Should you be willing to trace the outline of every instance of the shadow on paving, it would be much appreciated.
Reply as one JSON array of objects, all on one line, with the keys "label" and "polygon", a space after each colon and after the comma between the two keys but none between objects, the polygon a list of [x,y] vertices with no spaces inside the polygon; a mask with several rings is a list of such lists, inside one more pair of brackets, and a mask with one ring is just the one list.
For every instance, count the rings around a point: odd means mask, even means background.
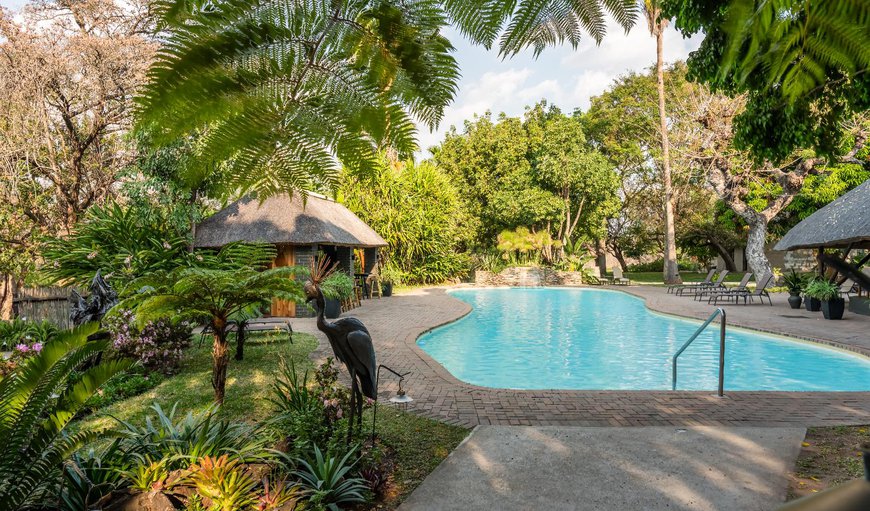
[{"label": "shadow on paving", "polygon": [[645,427],[639,428],[483,427],[477,428],[423,483],[399,509],[403,511],[488,509],[499,510],[608,510],[765,511],[776,509],[786,496],[788,470],[793,466],[805,434],[804,428]]}]

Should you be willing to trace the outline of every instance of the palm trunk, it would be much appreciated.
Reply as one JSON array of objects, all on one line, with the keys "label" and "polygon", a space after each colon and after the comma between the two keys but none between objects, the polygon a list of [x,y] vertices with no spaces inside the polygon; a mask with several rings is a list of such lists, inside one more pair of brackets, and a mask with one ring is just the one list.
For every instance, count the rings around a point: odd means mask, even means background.
[{"label": "palm trunk", "polygon": [[663,275],[665,284],[678,284],[682,282],[679,274],[676,253],[676,248],[671,173],[669,153],[669,143],[667,121],[665,105],[665,95],[663,69],[663,27],[661,23],[655,33],[657,48],[657,61],[656,65],[657,73],[658,102],[661,134],[662,152],[662,168],[664,193],[665,227],[664,271]]}]

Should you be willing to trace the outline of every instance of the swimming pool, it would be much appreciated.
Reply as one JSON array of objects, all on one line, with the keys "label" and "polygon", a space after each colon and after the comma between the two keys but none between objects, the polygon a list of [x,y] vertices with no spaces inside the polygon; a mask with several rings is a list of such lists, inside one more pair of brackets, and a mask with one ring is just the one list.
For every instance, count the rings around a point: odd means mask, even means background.
[{"label": "swimming pool", "polygon": [[[427,333],[418,339],[418,345],[458,379],[479,386],[515,389],[564,389],[671,390],[671,357],[699,326],[700,322],[652,313],[641,299],[620,291],[561,288],[495,288],[451,291],[451,295],[470,304],[474,310],[465,317]],[[837,349],[728,327],[726,339],[725,390],[836,391],[870,391],[870,359]],[[718,324],[707,328],[679,358],[678,390],[714,390],[718,382]]]}]

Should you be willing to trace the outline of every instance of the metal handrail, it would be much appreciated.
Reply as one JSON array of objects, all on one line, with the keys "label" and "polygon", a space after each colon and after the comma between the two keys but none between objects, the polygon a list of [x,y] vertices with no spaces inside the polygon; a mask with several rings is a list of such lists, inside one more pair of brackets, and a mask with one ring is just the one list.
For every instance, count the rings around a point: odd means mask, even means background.
[{"label": "metal handrail", "polygon": [[725,343],[726,321],[726,314],[724,308],[717,308],[710,316],[694,333],[672,357],[672,390],[676,390],[677,380],[677,359],[700,334],[717,316],[721,315],[720,332],[719,376],[718,392],[718,396],[722,397],[724,393],[724,363]]}]

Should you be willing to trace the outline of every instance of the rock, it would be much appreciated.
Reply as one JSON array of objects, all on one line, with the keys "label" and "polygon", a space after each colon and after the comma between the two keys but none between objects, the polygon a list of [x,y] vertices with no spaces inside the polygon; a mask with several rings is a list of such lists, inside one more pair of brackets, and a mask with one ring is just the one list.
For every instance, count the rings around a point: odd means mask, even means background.
[{"label": "rock", "polygon": [[116,502],[106,509],[108,511],[176,511],[177,509],[172,500],[165,494],[158,492],[144,492],[130,495],[126,498]]}]

